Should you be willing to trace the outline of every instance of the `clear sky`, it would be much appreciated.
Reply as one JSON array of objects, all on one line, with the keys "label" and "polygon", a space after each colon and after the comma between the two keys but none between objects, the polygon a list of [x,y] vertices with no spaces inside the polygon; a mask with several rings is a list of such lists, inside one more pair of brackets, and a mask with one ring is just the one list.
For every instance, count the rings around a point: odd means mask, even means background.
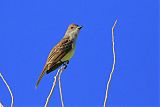
[{"label": "clear sky", "polygon": [[[81,106],[90,107],[102,107],[105,94],[106,85],[112,66],[113,61],[111,37],[111,28],[116,18],[119,19],[115,31],[115,46],[117,55],[115,71],[109,92],[109,98],[107,103],[108,107],[146,107],[150,106],[151,107],[158,106],[158,84],[159,86],[158,63],[159,58],[158,51],[159,48],[158,43],[158,0],[1,0],[0,3],[0,71],[3,75],[12,89],[15,99],[15,107],[32,106],[42,107],[43,106],[51,88],[55,72],[48,75],[45,75],[37,89],[35,89],[35,85],[45,63],[47,57],[50,51],[62,38],[69,24],[74,23],[84,26],[79,35],[75,54],[72,59],[67,69],[62,76],[62,87],[64,102],[67,107]],[[2,80],[0,78],[0,102],[2,102],[5,107],[9,107],[11,102],[10,95]],[[53,107],[61,106],[59,92],[57,83],[57,86],[50,101],[49,106]]]}]

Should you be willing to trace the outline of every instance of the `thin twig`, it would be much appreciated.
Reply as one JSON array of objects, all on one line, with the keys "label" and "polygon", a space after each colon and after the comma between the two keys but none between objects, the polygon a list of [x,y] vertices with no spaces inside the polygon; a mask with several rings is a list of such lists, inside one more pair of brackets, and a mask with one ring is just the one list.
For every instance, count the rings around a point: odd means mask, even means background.
[{"label": "thin twig", "polygon": [[4,78],[0,72],[0,76],[8,89],[8,90],[10,93],[11,99],[12,97],[11,107],[13,107],[14,103],[14,98],[11,90],[9,86]]},{"label": "thin twig", "polygon": [[116,25],[117,21],[118,20],[116,20],[112,28],[112,45],[113,57],[113,61],[112,70],[110,74],[109,79],[107,83],[106,93],[103,107],[106,107],[106,103],[108,98],[108,92],[110,84],[112,77],[112,75],[114,71],[116,59],[116,57],[114,45],[114,29]]},{"label": "thin twig", "polygon": [[64,107],[63,96],[62,97],[62,92],[61,79],[61,75],[64,70],[65,66],[64,65],[60,72],[59,77],[59,88],[61,101],[62,107]]}]

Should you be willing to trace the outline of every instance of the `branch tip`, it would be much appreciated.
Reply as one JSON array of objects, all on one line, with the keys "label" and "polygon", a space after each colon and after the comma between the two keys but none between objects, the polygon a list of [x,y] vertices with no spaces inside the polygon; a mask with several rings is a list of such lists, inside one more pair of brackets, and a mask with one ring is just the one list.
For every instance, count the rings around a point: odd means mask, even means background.
[{"label": "branch tip", "polygon": [[107,83],[106,92],[104,103],[103,107],[106,107],[106,103],[108,98],[108,92],[111,80],[112,80],[112,76],[114,71],[116,59],[116,57],[114,45],[114,29],[116,25],[117,21],[117,19],[116,19],[112,28],[112,46],[113,58],[113,62],[112,69],[110,73],[109,78]]}]

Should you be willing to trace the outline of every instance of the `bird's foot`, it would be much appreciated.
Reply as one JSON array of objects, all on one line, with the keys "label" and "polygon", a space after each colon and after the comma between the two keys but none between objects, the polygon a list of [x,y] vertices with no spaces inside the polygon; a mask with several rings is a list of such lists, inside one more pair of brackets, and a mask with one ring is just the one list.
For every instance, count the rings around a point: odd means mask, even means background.
[{"label": "bird's foot", "polygon": [[68,60],[63,63],[64,69],[66,69],[68,64],[69,64],[69,60]]}]

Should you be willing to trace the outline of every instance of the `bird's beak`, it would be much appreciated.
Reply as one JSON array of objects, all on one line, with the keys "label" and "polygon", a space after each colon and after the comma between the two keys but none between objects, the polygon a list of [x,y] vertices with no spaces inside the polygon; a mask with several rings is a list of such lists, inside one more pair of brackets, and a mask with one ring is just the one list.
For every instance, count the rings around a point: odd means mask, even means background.
[{"label": "bird's beak", "polygon": [[79,31],[83,26],[78,26]]}]

